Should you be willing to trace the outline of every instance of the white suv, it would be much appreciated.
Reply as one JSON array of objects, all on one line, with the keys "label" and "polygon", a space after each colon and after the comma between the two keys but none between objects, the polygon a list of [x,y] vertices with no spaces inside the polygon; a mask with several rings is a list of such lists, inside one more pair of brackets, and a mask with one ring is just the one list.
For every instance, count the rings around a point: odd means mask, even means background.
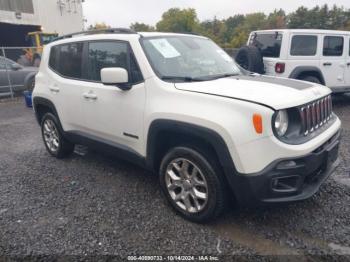
[{"label": "white suv", "polygon": [[346,31],[316,30],[312,29],[278,30],[273,30],[255,31],[251,33],[247,44],[258,47],[263,58],[265,69],[267,75],[297,79],[318,83],[328,86],[334,92],[350,92],[350,32]]},{"label": "white suv", "polygon": [[172,206],[183,216],[193,221],[202,222],[217,217],[224,209],[230,194],[239,203],[243,205],[294,201],[306,199],[313,195],[336,167],[341,124],[338,118],[332,111],[331,91],[324,86],[307,82],[256,75],[240,69],[224,51],[209,39],[200,36],[166,33],[137,33],[124,29],[110,29],[99,33],[88,32],[63,36],[45,47],[33,95],[33,103],[36,116],[41,126],[44,143],[49,153],[61,159],[73,152],[74,144],[82,144],[111,152],[159,174],[161,187]]}]

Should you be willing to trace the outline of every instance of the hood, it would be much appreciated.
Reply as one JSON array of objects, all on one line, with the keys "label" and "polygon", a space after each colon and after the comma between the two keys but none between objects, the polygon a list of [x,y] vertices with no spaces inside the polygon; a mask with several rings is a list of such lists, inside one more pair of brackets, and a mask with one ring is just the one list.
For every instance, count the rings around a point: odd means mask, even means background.
[{"label": "hood", "polygon": [[198,82],[175,83],[175,87],[180,90],[195,92],[243,100],[265,105],[276,110],[293,107],[305,104],[312,101],[325,96],[331,93],[330,89],[324,86],[312,83],[296,80],[258,75],[249,75],[245,76],[222,78],[210,81]]}]

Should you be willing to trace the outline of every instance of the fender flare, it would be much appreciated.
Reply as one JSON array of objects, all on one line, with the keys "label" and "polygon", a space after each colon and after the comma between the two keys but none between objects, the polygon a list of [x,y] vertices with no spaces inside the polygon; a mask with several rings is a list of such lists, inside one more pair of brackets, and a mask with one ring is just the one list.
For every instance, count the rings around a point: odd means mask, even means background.
[{"label": "fender flare", "polygon": [[33,110],[34,108],[36,118],[39,125],[41,124],[40,121],[40,116],[38,111],[38,107],[40,106],[44,106],[50,108],[51,110],[56,116],[59,120],[59,117],[56,108],[52,102],[48,99],[41,97],[34,97],[33,100]]},{"label": "fender flare", "polygon": [[293,70],[289,76],[289,78],[296,79],[303,73],[306,72],[313,72],[317,73],[320,77],[321,83],[324,84],[325,84],[325,80],[323,75],[321,71],[318,67],[312,66],[298,66]]},{"label": "fender flare", "polygon": [[147,139],[146,160],[146,164],[150,169],[155,170],[155,166],[156,146],[157,142],[159,143],[158,139],[160,132],[172,132],[184,134],[189,134],[204,140],[213,147],[220,163],[218,163],[222,166],[224,174],[230,184],[234,175],[237,174],[237,171],[227,145],[221,135],[215,131],[205,127],[192,124],[186,122],[182,122],[174,120],[158,119],[160,120],[155,120],[150,124]]}]

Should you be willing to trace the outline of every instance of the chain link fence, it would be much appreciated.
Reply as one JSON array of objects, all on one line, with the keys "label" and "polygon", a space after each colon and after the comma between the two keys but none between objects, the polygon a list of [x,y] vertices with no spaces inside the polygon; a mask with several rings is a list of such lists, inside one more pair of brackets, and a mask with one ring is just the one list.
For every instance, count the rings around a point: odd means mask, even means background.
[{"label": "chain link fence", "polygon": [[27,90],[30,91],[34,86],[35,75],[38,71],[41,59],[40,51],[36,48],[30,47],[0,47],[0,98],[13,98],[22,95],[23,91]]}]

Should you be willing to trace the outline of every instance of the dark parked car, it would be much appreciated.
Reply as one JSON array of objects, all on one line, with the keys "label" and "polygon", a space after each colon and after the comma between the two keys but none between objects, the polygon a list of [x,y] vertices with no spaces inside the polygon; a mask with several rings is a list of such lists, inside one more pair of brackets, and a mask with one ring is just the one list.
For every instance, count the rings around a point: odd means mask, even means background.
[{"label": "dark parked car", "polygon": [[4,57],[0,56],[0,97],[4,96],[9,94],[11,90],[10,88],[12,85],[12,89],[16,95],[20,94],[24,90],[32,89],[34,86],[35,75],[39,69],[36,67],[24,67],[13,61]]}]

